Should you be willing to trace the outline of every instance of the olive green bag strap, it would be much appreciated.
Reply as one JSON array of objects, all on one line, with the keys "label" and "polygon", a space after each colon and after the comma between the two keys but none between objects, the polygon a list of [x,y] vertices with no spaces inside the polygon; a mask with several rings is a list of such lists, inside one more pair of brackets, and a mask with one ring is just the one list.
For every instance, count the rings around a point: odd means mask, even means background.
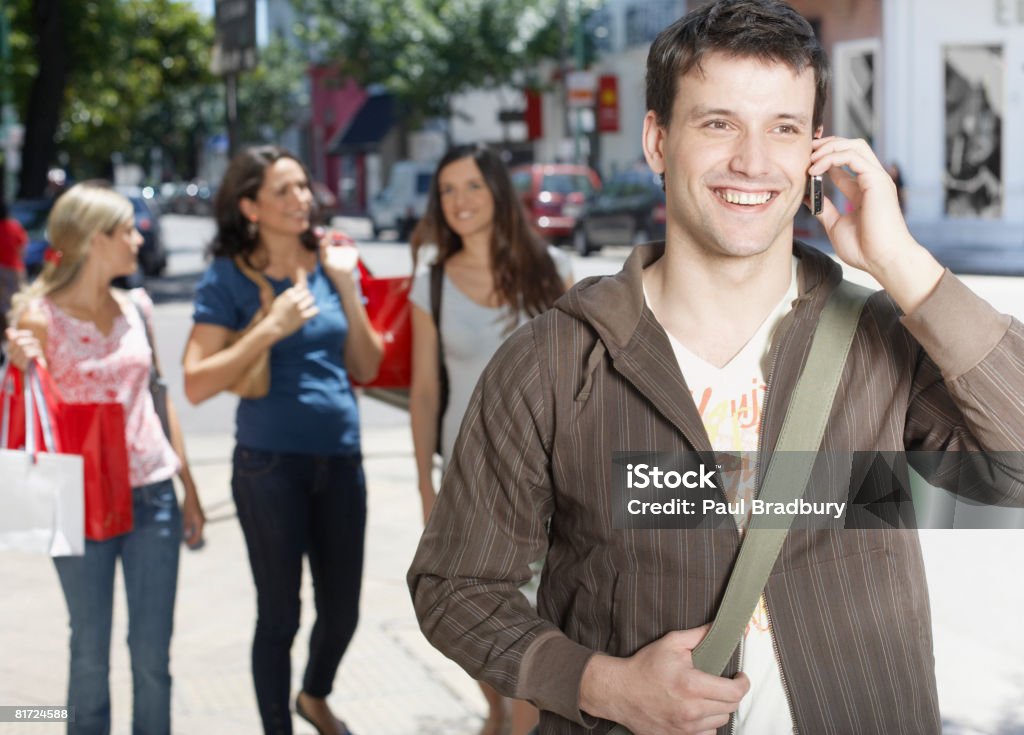
[{"label": "olive green bag strap", "polygon": [[[872,291],[844,280],[833,291],[820,317],[805,365],[791,398],[779,439],[766,471],[759,498],[772,503],[785,503],[802,497],[813,467],[816,451],[820,446],[843,370],[864,305]],[[695,668],[719,676],[727,665],[740,640],[774,565],[793,519],[787,515],[781,515],[760,523],[762,516],[755,516],[744,535],[739,554],[711,629],[692,654]],[[613,735],[628,735],[628,729],[618,725],[609,732]],[[775,527],[763,528],[767,522]]]}]

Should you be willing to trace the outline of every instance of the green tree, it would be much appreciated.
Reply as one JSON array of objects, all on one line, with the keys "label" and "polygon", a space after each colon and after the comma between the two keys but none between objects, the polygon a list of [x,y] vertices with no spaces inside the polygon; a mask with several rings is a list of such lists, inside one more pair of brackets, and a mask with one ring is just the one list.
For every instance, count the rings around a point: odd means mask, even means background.
[{"label": "green tree", "polygon": [[196,125],[195,117],[210,106],[197,103],[197,98],[210,97],[213,80],[208,71],[213,35],[212,21],[201,18],[186,0],[13,0],[10,7],[13,85],[18,109],[26,129],[20,188],[20,196],[40,196],[46,184],[46,169],[55,163],[58,150],[66,155],[73,173],[79,176],[108,175],[112,153],[121,153],[126,160],[146,163],[149,150],[187,138]]},{"label": "green tree", "polygon": [[276,142],[287,129],[301,121],[302,112],[309,108],[309,97],[306,84],[307,56],[303,49],[280,38],[276,38],[261,49],[257,68],[240,76],[238,84],[239,139],[243,144]]},{"label": "green tree", "polygon": [[337,64],[341,72],[364,85],[381,83],[401,101],[412,123],[430,117],[450,117],[452,97],[472,89],[492,87],[512,82],[540,59],[557,57],[561,46],[558,18],[560,3],[556,0],[411,0],[401,3],[390,0],[296,0],[296,6],[311,19],[300,31],[325,62]]}]

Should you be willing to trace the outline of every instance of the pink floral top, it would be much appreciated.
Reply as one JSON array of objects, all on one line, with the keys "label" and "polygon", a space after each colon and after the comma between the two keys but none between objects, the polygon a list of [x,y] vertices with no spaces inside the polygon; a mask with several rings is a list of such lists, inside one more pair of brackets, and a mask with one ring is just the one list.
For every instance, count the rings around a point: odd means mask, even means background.
[{"label": "pink floral top", "polygon": [[[115,320],[110,335],[103,335],[94,323],[77,319],[65,313],[45,296],[36,302],[48,319],[47,360],[49,371],[66,403],[120,402],[124,406],[131,487],[137,487],[169,479],[179,470],[179,459],[164,434],[149,391],[149,378],[152,353],[138,308],[125,303],[122,315]],[[129,292],[132,302],[141,306],[147,320],[152,318],[153,303],[142,288]]]}]

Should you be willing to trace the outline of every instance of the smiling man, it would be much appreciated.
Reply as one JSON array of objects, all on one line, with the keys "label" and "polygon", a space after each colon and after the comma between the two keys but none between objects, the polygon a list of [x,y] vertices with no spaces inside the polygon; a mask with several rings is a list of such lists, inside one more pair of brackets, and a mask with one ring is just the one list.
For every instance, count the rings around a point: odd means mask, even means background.
[{"label": "smiling man", "polygon": [[[637,735],[669,733],[934,733],[940,731],[927,592],[917,533],[906,529],[791,530],[732,659],[720,677],[696,669],[690,653],[708,632],[743,540],[747,517],[736,517],[735,528],[619,529],[614,524],[615,452],[760,452],[775,447],[823,308],[843,276],[835,261],[793,240],[793,222],[811,175],[828,175],[852,205],[844,215],[826,198],[820,220],[841,260],[874,276],[884,289],[870,297],[860,317],[821,444],[822,453],[1016,451],[1001,477],[973,497],[988,502],[1024,504],[1024,327],[981,301],[913,239],[901,217],[895,185],[865,142],[820,136],[830,69],[808,22],[777,0],[721,0],[702,6],[663,31],[649,50],[643,147],[648,163],[666,183],[667,240],[636,248],[618,275],[582,281],[550,311],[517,331],[496,355],[475,390],[446,478],[408,577],[421,626],[435,646],[506,695],[533,701],[542,710],[541,733],[607,732],[618,722]],[[530,578],[530,562],[546,559],[536,612],[517,589]],[[752,499],[760,488],[740,486],[735,493]],[[846,501],[845,488],[827,501]]]}]

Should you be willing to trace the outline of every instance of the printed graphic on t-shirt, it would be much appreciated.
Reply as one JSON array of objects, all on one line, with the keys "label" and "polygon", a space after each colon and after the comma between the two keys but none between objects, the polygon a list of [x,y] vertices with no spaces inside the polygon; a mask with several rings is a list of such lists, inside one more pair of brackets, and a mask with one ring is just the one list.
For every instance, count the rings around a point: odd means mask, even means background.
[{"label": "printed graphic on t-shirt", "polygon": [[[756,490],[756,464],[767,379],[767,365],[773,334],[797,297],[797,259],[794,258],[790,287],[783,298],[743,348],[723,368],[712,365],[692,352],[670,334],[670,340],[685,380],[714,450],[718,452],[737,452],[743,463],[738,482],[731,484],[726,500],[732,504],[741,497],[747,500],[742,506],[749,509]],[[793,724],[775,652],[765,599],[762,594],[747,625],[741,647],[741,669],[750,677],[751,689],[741,702],[737,711],[735,732],[741,735],[780,735],[793,733]],[[749,513],[735,518],[741,534],[749,520]]]},{"label": "printed graphic on t-shirt", "polygon": [[[737,455],[741,463],[739,475],[732,475],[739,480],[730,484],[726,494],[729,504],[744,499],[743,507],[749,509],[756,490],[756,454],[760,429],[761,408],[766,388],[759,363],[743,356],[742,351],[730,364],[720,370],[718,376],[701,375],[706,371],[698,370],[694,376],[705,379],[725,378],[720,382],[703,384],[695,388],[688,375],[687,380],[691,387],[691,395],[698,409],[713,448],[719,451],[741,452]],[[749,520],[749,512],[735,518],[742,532]],[[756,347],[749,343],[746,347],[752,347],[751,352],[757,352]]]}]

